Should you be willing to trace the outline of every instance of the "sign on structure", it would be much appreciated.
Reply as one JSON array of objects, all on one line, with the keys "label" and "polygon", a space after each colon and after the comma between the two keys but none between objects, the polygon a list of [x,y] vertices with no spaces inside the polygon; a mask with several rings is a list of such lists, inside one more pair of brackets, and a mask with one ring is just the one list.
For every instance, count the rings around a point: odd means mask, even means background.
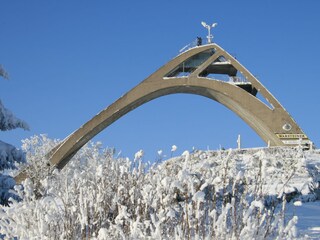
[{"label": "sign on structure", "polygon": [[297,145],[302,144],[302,145],[306,144],[310,144],[310,141],[308,137],[304,134],[297,134],[291,133],[287,133],[285,134],[276,134],[277,136],[284,144],[289,145]]}]

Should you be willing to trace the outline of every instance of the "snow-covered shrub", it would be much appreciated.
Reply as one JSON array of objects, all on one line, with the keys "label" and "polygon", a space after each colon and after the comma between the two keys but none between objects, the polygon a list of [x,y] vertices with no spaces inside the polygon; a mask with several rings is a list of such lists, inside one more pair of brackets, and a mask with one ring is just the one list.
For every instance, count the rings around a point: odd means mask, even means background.
[{"label": "snow-covered shrub", "polygon": [[[296,235],[295,225],[297,218],[288,219],[285,215],[286,196],[294,186],[297,192],[303,192],[308,183],[295,185],[297,179],[304,179],[307,169],[301,152],[291,149],[268,149],[252,152],[230,151],[204,151],[185,152],[179,157],[174,158],[157,165],[149,166],[142,162],[143,151],[139,151],[132,162],[127,158],[114,159],[114,150],[102,148],[100,143],[89,143],[80,150],[62,171],[53,170],[26,180],[22,186],[15,186],[22,201],[14,201],[11,205],[0,210],[0,234],[4,234],[9,239],[16,237],[23,239],[82,239],[86,238],[95,239],[261,239],[266,238],[293,239]],[[24,141],[24,149],[28,150],[27,158],[32,161],[41,159],[56,142],[41,136]],[[37,166],[34,171],[42,171]]]},{"label": "snow-covered shrub", "polygon": [[47,136],[43,134],[39,135],[35,135],[27,139],[22,140],[22,149],[26,154],[26,158],[28,162],[28,167],[25,167],[24,170],[32,181],[35,187],[35,190],[38,196],[41,196],[43,191],[45,191],[41,183],[42,180],[46,179],[47,176],[51,176],[52,171],[52,167],[48,163],[47,155],[54,147],[58,145],[59,140],[47,138]]}]

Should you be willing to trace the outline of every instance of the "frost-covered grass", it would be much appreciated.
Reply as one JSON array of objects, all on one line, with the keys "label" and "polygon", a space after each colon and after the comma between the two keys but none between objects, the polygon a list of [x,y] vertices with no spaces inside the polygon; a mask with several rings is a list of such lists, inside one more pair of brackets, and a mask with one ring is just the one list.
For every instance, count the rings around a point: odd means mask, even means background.
[{"label": "frost-covered grass", "polygon": [[24,142],[24,148],[27,152],[27,159],[32,166],[29,170],[32,178],[26,180],[22,186],[15,186],[21,201],[12,200],[12,204],[0,210],[0,233],[5,234],[8,239],[15,237],[23,239],[146,239],[293,239],[297,237],[296,224],[299,218],[293,214],[287,214],[285,210],[288,200],[303,201],[315,200],[318,187],[319,173],[317,166],[318,152],[304,152],[300,149],[282,148],[275,148],[255,150],[199,151],[191,152],[185,151],[182,155],[152,166],[143,163],[143,151],[138,151],[133,161],[127,158],[114,158],[112,149],[102,149],[100,143],[91,143],[82,148],[62,171],[49,169],[45,164],[44,155],[57,143],[42,136],[36,136]]}]

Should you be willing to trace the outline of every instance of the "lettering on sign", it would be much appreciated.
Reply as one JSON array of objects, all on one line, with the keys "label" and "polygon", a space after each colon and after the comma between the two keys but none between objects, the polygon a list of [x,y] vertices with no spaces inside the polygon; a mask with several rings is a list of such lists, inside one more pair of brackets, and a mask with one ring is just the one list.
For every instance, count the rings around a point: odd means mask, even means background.
[{"label": "lettering on sign", "polygon": [[303,141],[299,140],[282,140],[283,143],[287,145],[303,145],[310,144],[310,141],[308,140],[301,140]]},{"label": "lettering on sign", "polygon": [[278,138],[283,139],[308,139],[308,137],[304,134],[276,134]]}]

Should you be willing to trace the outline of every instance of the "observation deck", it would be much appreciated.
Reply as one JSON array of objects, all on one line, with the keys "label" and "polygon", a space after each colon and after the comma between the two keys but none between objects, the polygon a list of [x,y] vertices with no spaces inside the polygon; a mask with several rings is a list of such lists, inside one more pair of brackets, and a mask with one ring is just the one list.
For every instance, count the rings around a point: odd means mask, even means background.
[{"label": "observation deck", "polygon": [[[227,60],[222,56],[220,56],[204,69],[199,75],[199,77],[210,78],[214,80],[219,80],[224,81],[237,86],[241,88],[251,94],[256,96],[257,92],[257,89],[253,87],[251,83],[243,76],[239,72],[231,63],[231,62]],[[192,73],[202,64],[210,58],[216,52],[212,49],[206,51],[198,53],[198,54],[191,57],[185,61],[180,64],[165,76],[166,78],[183,77],[188,77]]]}]

